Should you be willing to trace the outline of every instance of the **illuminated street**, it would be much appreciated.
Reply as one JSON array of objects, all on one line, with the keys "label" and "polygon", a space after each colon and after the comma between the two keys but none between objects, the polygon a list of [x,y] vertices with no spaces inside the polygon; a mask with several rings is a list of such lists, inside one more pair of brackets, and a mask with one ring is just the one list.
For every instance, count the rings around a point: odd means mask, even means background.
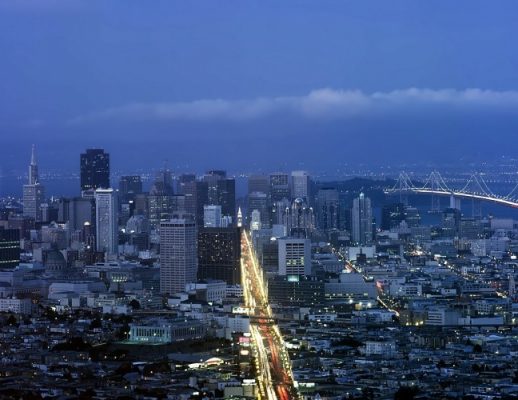
[{"label": "illuminated street", "polygon": [[252,338],[254,343],[257,377],[260,398],[273,399],[291,399],[299,397],[294,385],[289,355],[284,345],[282,336],[273,319],[273,315],[268,302],[267,291],[264,284],[261,267],[255,257],[247,231],[242,232],[242,257],[241,262],[242,276],[245,304],[250,310],[250,315],[252,319],[251,330]]}]

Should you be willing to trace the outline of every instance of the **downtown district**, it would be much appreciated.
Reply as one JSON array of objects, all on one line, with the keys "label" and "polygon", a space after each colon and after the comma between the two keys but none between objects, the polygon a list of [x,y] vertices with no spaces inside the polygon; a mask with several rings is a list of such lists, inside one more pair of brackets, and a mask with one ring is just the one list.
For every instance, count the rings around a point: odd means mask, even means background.
[{"label": "downtown district", "polygon": [[101,149],[89,149],[80,155],[80,185],[74,198],[57,198],[45,192],[33,147],[22,200],[10,197],[0,200],[0,398],[69,398],[207,399],[240,398],[281,399],[383,399],[424,398],[509,399],[518,397],[518,306],[515,281],[518,270],[518,223],[511,208],[508,217],[487,216],[474,203],[469,210],[456,198],[441,200],[408,193],[388,193],[395,181],[357,179],[323,182],[303,171],[248,175],[248,193],[236,197],[236,181],[223,170],[211,170],[200,176],[191,173],[175,174],[164,166],[146,191],[140,175],[122,176],[114,183],[109,154]]}]

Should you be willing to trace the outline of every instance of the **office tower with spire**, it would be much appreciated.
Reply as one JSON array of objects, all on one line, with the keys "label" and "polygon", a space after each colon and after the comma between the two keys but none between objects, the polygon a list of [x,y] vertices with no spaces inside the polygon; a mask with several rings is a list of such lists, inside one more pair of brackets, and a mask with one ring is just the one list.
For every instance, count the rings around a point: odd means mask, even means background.
[{"label": "office tower with spire", "polygon": [[118,209],[117,202],[117,197],[113,189],[97,189],[95,192],[96,214],[96,250],[99,252],[104,252],[107,256],[108,259],[116,258],[118,253],[118,217],[117,213]]},{"label": "office tower with spire", "polygon": [[237,227],[240,228],[243,226],[243,217],[242,212],[240,207],[238,208],[237,217]]},{"label": "office tower with spire", "polygon": [[160,292],[164,294],[172,294],[185,291],[185,284],[196,282],[198,266],[197,231],[195,221],[193,217],[189,215],[177,216],[168,221],[162,221],[160,225]]},{"label": "office tower with spire", "polygon": [[28,184],[23,185],[23,214],[34,219],[37,222],[41,222],[42,218],[41,210],[41,206],[44,201],[45,195],[45,191],[43,186],[39,181],[38,164],[37,166],[35,151],[35,147],[33,144],[32,149],[31,158],[28,175]]},{"label": "office tower with spire", "polygon": [[353,200],[352,215],[352,237],[353,241],[361,245],[370,244],[373,240],[373,224],[371,200],[362,193],[360,193],[359,197]]},{"label": "office tower with spire", "polygon": [[95,190],[101,188],[105,189],[110,188],[110,159],[109,154],[102,149],[87,149],[86,152],[81,154],[80,159],[80,178],[81,190],[84,191]]}]

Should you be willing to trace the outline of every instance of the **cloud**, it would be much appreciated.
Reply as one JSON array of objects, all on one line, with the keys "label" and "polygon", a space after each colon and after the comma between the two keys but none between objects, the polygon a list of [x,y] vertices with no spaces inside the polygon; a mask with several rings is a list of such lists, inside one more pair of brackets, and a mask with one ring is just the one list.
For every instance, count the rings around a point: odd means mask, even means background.
[{"label": "cloud", "polygon": [[330,120],[345,119],[363,115],[373,115],[380,113],[409,114],[417,109],[426,111],[437,106],[456,109],[496,110],[518,114],[518,91],[496,91],[476,89],[457,90],[451,89],[434,90],[413,88],[388,92],[367,93],[356,90],[338,90],[326,88],[315,90],[304,96],[260,98],[240,100],[206,99],[189,102],[149,103],[134,103],[79,116],[67,121],[71,124],[80,124],[101,121],[172,121],[176,120],[189,121],[209,121],[213,120],[242,121],[255,120],[276,115],[291,115],[302,118]]}]

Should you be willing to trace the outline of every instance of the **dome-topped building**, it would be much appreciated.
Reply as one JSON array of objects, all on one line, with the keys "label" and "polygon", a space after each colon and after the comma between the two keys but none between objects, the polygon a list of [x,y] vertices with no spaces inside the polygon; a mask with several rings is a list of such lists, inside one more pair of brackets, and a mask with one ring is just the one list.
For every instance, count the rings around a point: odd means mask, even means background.
[{"label": "dome-topped building", "polygon": [[60,274],[64,272],[67,268],[67,263],[64,256],[59,250],[55,249],[50,249],[46,254],[45,262],[44,263],[45,267],[45,271],[52,274]]}]

